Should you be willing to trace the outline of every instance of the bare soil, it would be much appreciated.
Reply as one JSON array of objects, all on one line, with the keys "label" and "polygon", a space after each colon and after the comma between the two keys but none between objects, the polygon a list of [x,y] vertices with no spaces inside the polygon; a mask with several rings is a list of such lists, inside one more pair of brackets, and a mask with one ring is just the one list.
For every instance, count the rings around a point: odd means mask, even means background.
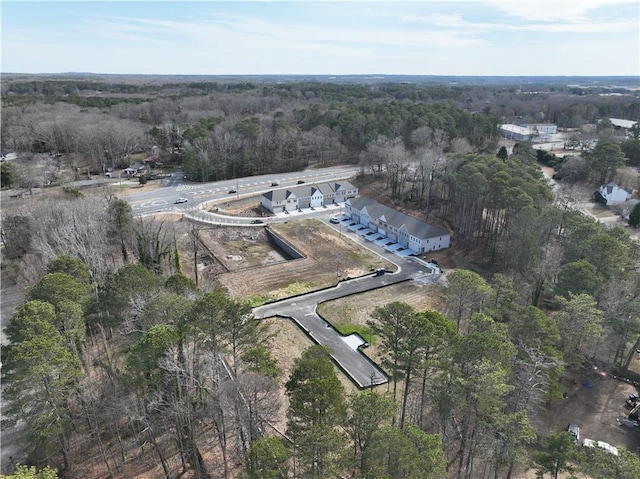
[{"label": "bare soil", "polygon": [[[629,394],[639,394],[638,389],[631,384],[615,379],[610,375],[603,377],[598,376],[595,371],[585,370],[581,373],[566,374],[563,384],[565,391],[568,395],[567,399],[553,401],[545,409],[541,422],[538,426],[538,432],[544,435],[554,432],[565,430],[570,422],[580,426],[580,444],[584,438],[603,441],[617,447],[621,446],[637,453],[640,449],[640,429],[633,430],[620,425],[619,420],[628,416],[629,410],[625,408],[625,402]],[[637,356],[634,361],[639,362]]]},{"label": "bare soil", "polygon": [[348,239],[318,220],[308,219],[271,226],[274,232],[284,238],[306,257],[288,261],[269,240],[264,228],[218,228],[200,231],[200,240],[208,252],[211,263],[215,257],[216,267],[204,268],[203,275],[215,276],[216,282],[225,288],[232,297],[249,299],[255,304],[316,290],[337,284],[338,279],[362,276],[377,268],[383,267],[391,271],[395,270],[395,266],[367,249]]}]

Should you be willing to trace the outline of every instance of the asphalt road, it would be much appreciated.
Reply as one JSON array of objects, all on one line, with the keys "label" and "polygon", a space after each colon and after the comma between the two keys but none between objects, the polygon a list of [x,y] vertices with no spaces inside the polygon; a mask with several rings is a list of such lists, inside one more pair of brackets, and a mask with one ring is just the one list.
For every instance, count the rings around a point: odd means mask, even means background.
[{"label": "asphalt road", "polygon": [[[250,177],[207,183],[191,183],[185,180],[183,172],[177,171],[169,178],[162,181],[162,187],[147,191],[125,192],[122,198],[130,203],[134,214],[152,214],[162,212],[196,211],[200,205],[208,202],[238,199],[247,196],[254,196],[276,188],[297,186],[299,181],[307,183],[317,183],[335,180],[351,178],[359,171],[360,167],[348,166],[328,168]],[[177,198],[188,198],[188,203],[174,204]],[[278,186],[272,186],[273,182],[278,182]]]},{"label": "asphalt road", "polygon": [[256,318],[261,319],[275,316],[291,318],[316,342],[329,348],[333,358],[339,366],[359,388],[364,388],[385,383],[389,380],[387,375],[359,349],[355,349],[344,340],[342,335],[329,323],[317,314],[317,305],[323,302],[383,287],[416,278],[428,278],[436,282],[438,275],[431,274],[431,270],[414,258],[401,258],[394,254],[386,251],[381,247],[366,241],[352,231],[345,234],[398,266],[398,271],[392,274],[388,273],[381,276],[370,275],[341,282],[335,287],[268,304],[254,308],[253,313]]}]

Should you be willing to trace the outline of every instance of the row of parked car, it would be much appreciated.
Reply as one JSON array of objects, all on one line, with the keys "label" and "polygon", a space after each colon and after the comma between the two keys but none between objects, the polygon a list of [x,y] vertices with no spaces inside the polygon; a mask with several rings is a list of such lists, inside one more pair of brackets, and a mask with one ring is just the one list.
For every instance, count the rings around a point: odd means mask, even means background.
[{"label": "row of parked car", "polygon": [[[597,447],[618,457],[618,451],[616,447],[609,444],[603,441],[596,441],[588,438],[584,438],[582,442],[582,447],[592,448]],[[573,439],[573,443],[576,445],[580,442],[580,427],[576,424],[569,424],[567,428]]]}]

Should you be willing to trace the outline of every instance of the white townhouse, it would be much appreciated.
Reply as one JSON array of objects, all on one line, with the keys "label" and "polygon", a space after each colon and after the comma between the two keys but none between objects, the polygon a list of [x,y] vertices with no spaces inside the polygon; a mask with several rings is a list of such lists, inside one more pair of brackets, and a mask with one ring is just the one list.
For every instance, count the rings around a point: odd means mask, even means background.
[{"label": "white townhouse", "polygon": [[364,197],[353,198],[346,201],[346,213],[351,219],[404,246],[418,254],[450,248],[450,232],[424,222],[412,216],[403,213]]},{"label": "white townhouse", "polygon": [[288,211],[293,211],[310,207],[317,208],[331,204],[344,203],[347,198],[355,197],[358,192],[357,188],[347,181],[335,181],[324,183],[299,185],[294,187],[274,189],[263,194],[261,200],[261,205],[265,208],[273,213]]}]

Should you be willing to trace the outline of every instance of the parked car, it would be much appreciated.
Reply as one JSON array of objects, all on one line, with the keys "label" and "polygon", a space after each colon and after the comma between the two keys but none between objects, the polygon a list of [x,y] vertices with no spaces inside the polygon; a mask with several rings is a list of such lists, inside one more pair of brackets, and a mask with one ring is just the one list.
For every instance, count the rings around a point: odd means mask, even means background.
[{"label": "parked car", "polygon": [[573,443],[577,445],[579,441],[579,434],[580,430],[578,425],[574,424],[569,424],[567,428],[568,431],[571,435],[573,439]]},{"label": "parked car", "polygon": [[605,442],[601,441],[597,441],[586,438],[583,441],[583,447],[592,448],[597,447],[618,457],[618,452],[617,448]]},{"label": "parked car", "polygon": [[623,418],[620,422],[622,426],[624,426],[630,428],[636,428],[640,427],[640,423],[637,421],[630,420],[626,418]]},{"label": "parked car", "polygon": [[255,219],[251,221],[251,224],[263,224],[264,222],[262,220],[258,219]]},{"label": "parked car", "polygon": [[176,204],[187,203],[188,201],[188,199],[186,198],[179,198],[173,203]]}]

